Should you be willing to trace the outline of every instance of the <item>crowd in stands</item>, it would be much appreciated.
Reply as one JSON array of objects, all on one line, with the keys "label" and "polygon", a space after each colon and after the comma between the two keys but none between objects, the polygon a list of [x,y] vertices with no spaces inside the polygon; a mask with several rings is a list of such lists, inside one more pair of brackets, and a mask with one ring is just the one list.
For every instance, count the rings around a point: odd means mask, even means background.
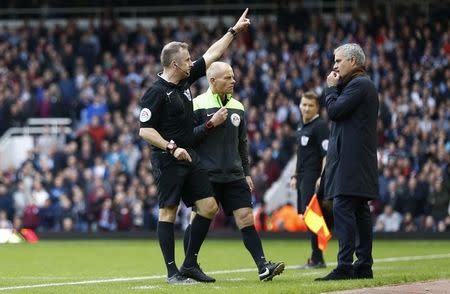
[{"label": "crowd in stands", "polygon": [[[0,226],[25,227],[43,231],[80,231],[155,230],[158,212],[157,191],[150,161],[151,151],[148,144],[139,138],[139,99],[152,83],[161,69],[159,55],[163,45],[172,40],[185,41],[191,45],[191,55],[195,60],[216,40],[226,32],[227,27],[221,20],[215,25],[178,18],[176,24],[163,24],[158,19],[153,27],[127,27],[118,20],[103,20],[98,24],[83,28],[73,20],[64,25],[44,26],[0,26],[0,135],[10,127],[23,125],[28,117],[68,117],[73,119],[74,133],[53,135],[48,131],[36,138],[35,147],[21,166],[0,171]],[[222,59],[233,65],[236,80],[235,97],[245,104],[251,162],[251,173],[256,189],[253,194],[255,203],[261,202],[263,194],[280,175],[281,171],[295,152],[295,133],[300,117],[298,105],[302,91],[313,90],[319,95],[323,94],[325,77],[333,66],[333,49],[342,43],[355,42],[361,44],[367,56],[366,69],[379,91],[380,109],[378,126],[380,199],[371,204],[375,231],[450,231],[449,201],[450,194],[450,29],[448,21],[429,21],[424,17],[398,11],[389,15],[369,11],[364,19],[355,14],[350,18],[329,18],[305,14],[300,18],[284,18],[254,17],[250,31],[239,35]],[[204,78],[192,87],[193,97],[206,90],[207,83]],[[326,119],[326,110],[320,112]]]}]

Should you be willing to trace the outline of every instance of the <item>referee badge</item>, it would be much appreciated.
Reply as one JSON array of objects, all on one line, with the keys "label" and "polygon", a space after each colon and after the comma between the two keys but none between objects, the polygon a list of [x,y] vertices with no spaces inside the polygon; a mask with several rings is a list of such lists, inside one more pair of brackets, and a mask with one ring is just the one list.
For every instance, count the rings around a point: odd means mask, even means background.
[{"label": "referee badge", "polygon": [[140,114],[139,118],[141,122],[146,122],[150,120],[151,116],[152,115],[150,110],[147,108],[143,108],[140,113]]},{"label": "referee badge", "polygon": [[235,113],[233,113],[230,118],[232,124],[236,127],[238,127],[240,124],[241,120],[239,115]]},{"label": "referee badge", "polygon": [[301,144],[302,146],[306,146],[307,145],[309,141],[309,137],[307,136],[302,136],[301,139]]}]

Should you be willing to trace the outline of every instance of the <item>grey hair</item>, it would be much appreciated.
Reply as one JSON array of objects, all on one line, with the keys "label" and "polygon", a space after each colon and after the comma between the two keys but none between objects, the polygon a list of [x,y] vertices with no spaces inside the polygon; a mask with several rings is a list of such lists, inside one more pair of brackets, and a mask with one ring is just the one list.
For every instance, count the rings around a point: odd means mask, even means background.
[{"label": "grey hair", "polygon": [[333,51],[335,55],[338,51],[342,51],[345,57],[345,58],[350,59],[354,56],[356,63],[357,66],[364,66],[365,64],[365,55],[363,50],[359,44],[353,43],[349,43],[340,46]]}]

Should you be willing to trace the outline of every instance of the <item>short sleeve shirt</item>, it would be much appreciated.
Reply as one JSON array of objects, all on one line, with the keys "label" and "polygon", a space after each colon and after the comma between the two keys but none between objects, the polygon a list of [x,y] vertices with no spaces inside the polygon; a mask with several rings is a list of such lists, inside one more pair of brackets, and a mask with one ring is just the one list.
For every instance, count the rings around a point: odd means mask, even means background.
[{"label": "short sleeve shirt", "polygon": [[[196,60],[190,72],[190,76],[180,82],[176,85],[165,80],[158,74],[158,78],[142,97],[140,103],[141,108],[139,120],[140,119],[140,128],[153,128],[166,140],[174,140],[178,147],[188,148],[193,146],[194,140],[193,130],[194,128],[194,121],[192,97],[189,87],[206,73],[206,66],[204,58]],[[158,148],[152,147],[156,150]]]},{"label": "short sleeve shirt", "polygon": [[324,120],[319,117],[317,117],[306,124],[301,123],[297,131],[297,139],[298,147],[297,156],[298,154],[297,163],[297,173],[303,174],[310,172],[315,174],[320,173],[322,166],[322,160],[324,156],[326,156],[328,145],[329,130]]}]

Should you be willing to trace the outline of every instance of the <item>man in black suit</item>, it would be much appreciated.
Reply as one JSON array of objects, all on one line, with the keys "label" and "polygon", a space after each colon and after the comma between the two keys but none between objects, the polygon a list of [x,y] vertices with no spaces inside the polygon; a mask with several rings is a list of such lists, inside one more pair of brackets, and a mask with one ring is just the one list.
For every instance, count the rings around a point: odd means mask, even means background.
[{"label": "man in black suit", "polygon": [[[376,151],[377,145],[377,127],[378,101],[376,88],[364,71],[365,56],[363,50],[358,44],[346,44],[339,47],[334,51],[335,59],[333,70],[327,77],[326,104],[328,115],[332,123],[325,172],[325,198],[333,198],[334,232],[339,241],[338,266],[329,274],[316,280],[321,281],[360,278],[373,278],[372,265],[372,226],[368,202],[378,196],[377,155]],[[357,259],[353,264],[354,252]]]}]

